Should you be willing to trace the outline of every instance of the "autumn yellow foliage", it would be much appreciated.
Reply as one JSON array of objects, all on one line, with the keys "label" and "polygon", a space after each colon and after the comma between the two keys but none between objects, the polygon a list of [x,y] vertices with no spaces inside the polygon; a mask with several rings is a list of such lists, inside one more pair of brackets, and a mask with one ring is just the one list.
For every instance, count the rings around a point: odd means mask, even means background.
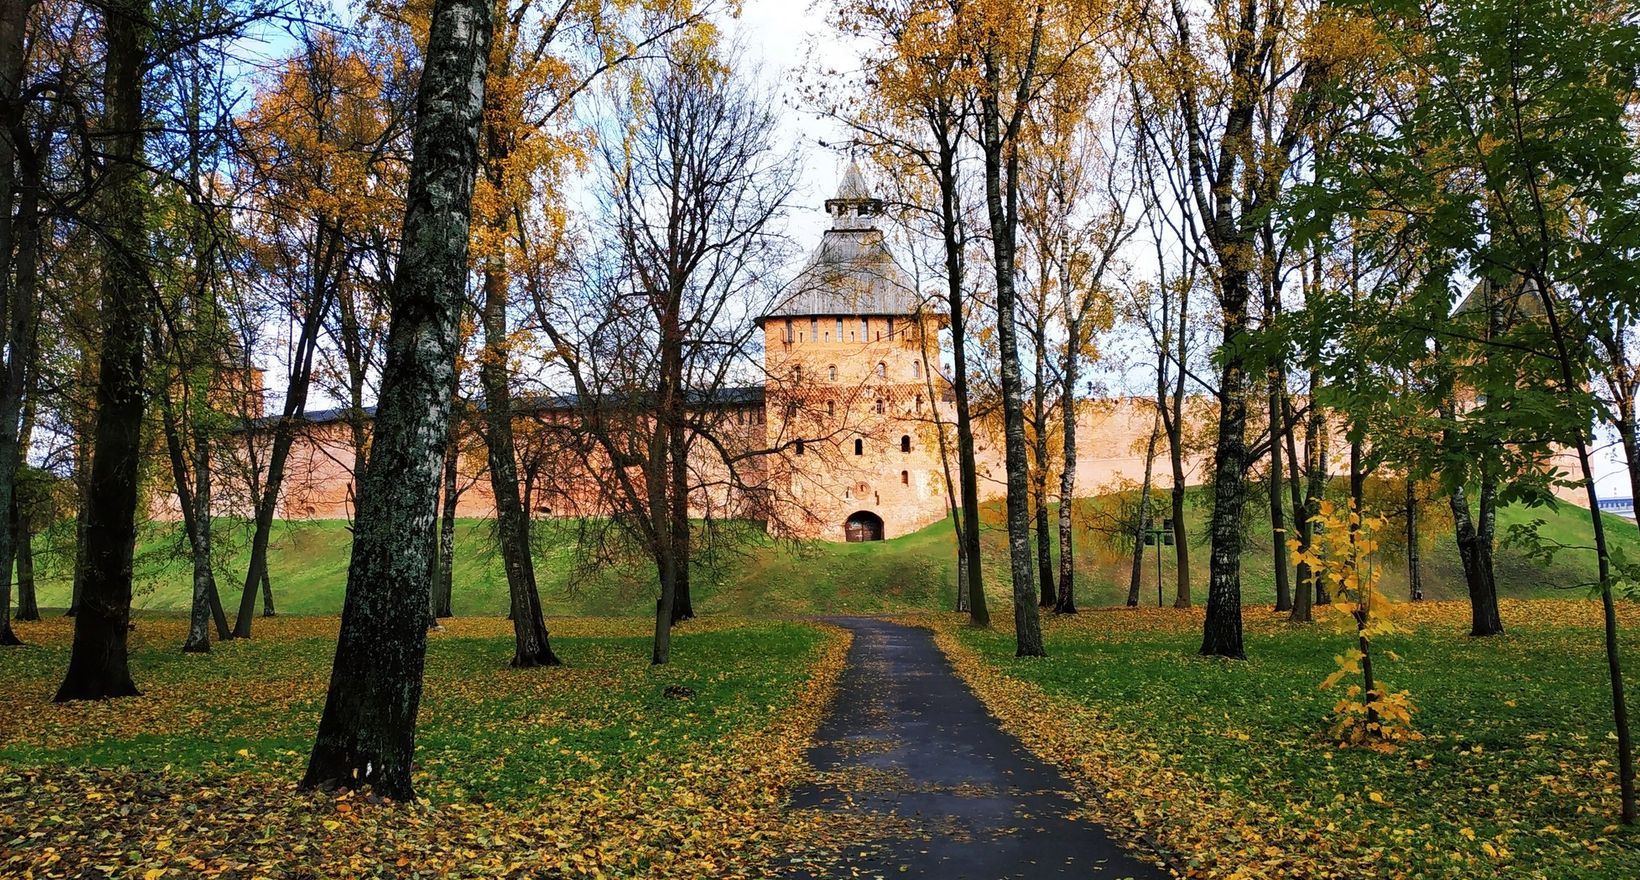
[{"label": "autumn yellow foliage", "polygon": [[[1347,676],[1361,676],[1362,684],[1348,684],[1344,696],[1332,707],[1335,720],[1331,735],[1341,744],[1387,750],[1399,741],[1421,738],[1411,727],[1414,705],[1407,691],[1392,692],[1373,672],[1372,640],[1395,632],[1394,605],[1378,588],[1383,570],[1377,559],[1380,543],[1379,535],[1388,522],[1381,516],[1364,515],[1353,507],[1343,508],[1324,500],[1311,520],[1315,528],[1308,552],[1293,538],[1287,543],[1295,565],[1308,565],[1315,576],[1325,581],[1336,600],[1330,607],[1341,629],[1354,635],[1357,644],[1334,656],[1338,668],[1321,682],[1321,689],[1333,689]],[[1392,651],[1384,656],[1397,659]]]}]

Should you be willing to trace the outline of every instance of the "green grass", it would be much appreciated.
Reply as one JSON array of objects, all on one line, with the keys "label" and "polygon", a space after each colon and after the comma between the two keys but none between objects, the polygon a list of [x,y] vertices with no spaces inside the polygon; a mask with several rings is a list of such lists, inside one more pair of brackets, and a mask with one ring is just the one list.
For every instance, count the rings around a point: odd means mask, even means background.
[{"label": "green grass", "polygon": [[[649,644],[640,627],[592,626],[563,621],[553,646],[569,665],[556,670],[509,670],[513,639],[504,620],[459,624],[430,640],[418,731],[418,794],[438,801],[535,802],[557,784],[596,775],[612,791],[650,759],[681,762],[724,747],[734,732],[760,729],[792,702],[817,656],[823,635],[809,625],[774,622],[677,632],[671,666],[650,668]],[[0,666],[0,704],[30,708],[0,720],[0,765],[15,769],[56,764],[151,771],[174,766],[209,775],[251,770],[290,779],[299,776],[316,728],[334,649],[335,621],[288,618],[263,623],[262,638],[218,644],[209,656],[181,654],[181,620],[139,617],[130,654],[134,677],[145,696],[104,705],[54,706],[48,700],[68,661],[69,627],[62,619],[18,626],[32,648],[11,652]],[[689,699],[667,698],[662,690],[673,683],[694,689]]]},{"label": "green grass", "polygon": [[[1294,626],[1254,618],[1247,637],[1245,663],[1194,657],[1200,638],[1198,617],[1111,611],[1046,621],[1047,660],[1017,660],[1011,632],[959,629],[958,638],[1005,674],[1097,711],[1111,748],[1137,763],[1146,751],[1160,754],[1159,762],[1244,805],[1250,823],[1266,810],[1275,818],[1263,830],[1274,835],[1319,828],[1319,837],[1344,845],[1325,858],[1361,855],[1378,846],[1384,860],[1371,876],[1595,878],[1640,877],[1640,836],[1606,832],[1617,816],[1610,700],[1594,603],[1542,602],[1505,608],[1509,634],[1481,640],[1466,637],[1467,607],[1460,602],[1414,614],[1429,618],[1377,643],[1403,657],[1398,663],[1379,656],[1380,679],[1409,692],[1417,706],[1414,725],[1426,738],[1387,754],[1356,748],[1342,749],[1326,737],[1332,705],[1343,693],[1316,688],[1351,641],[1328,625]],[[1632,612],[1626,612],[1623,651],[1632,659],[1640,645]],[[1483,842],[1511,853],[1500,859],[1483,852]],[[1187,818],[1194,802],[1178,805]]]},{"label": "green grass", "polygon": [[[872,544],[789,543],[756,537],[695,562],[691,583],[697,611],[771,616],[940,610],[952,608],[956,587],[954,542],[949,521],[900,537]],[[646,615],[653,607],[653,567],[640,559],[589,566],[583,563],[573,523],[537,522],[537,575],[549,615]],[[342,520],[276,522],[269,559],[276,606],[281,613],[328,616],[340,612],[351,534]],[[1079,603],[1090,607],[1122,604],[1127,594],[1132,553],[1124,537],[1110,528],[1111,497],[1078,500],[1077,564]],[[188,608],[192,575],[179,525],[158,522],[145,525],[137,552],[134,606],[140,609],[178,611]],[[507,611],[506,581],[489,520],[459,520],[457,526],[454,603],[457,615],[494,615]],[[1594,579],[1593,553],[1579,549],[1565,550],[1547,568],[1513,548],[1499,547],[1495,561],[1502,595],[1516,597],[1571,596]],[[1422,553],[1427,598],[1458,598],[1464,595],[1462,572],[1448,522],[1435,511]],[[1243,594],[1248,602],[1273,602],[1273,570],[1267,508],[1255,498],[1249,509],[1249,544],[1243,559]],[[1506,508],[1499,513],[1500,541],[1511,525],[1542,518],[1544,537],[1576,548],[1589,545],[1587,512],[1563,504],[1558,510]],[[988,594],[993,607],[1011,602],[1001,504],[991,503],[982,512],[982,539]],[[62,532],[37,537],[41,605],[61,607],[68,601],[71,546]],[[244,525],[224,521],[218,524],[218,583],[230,608],[236,607],[247,557]],[[1187,512],[1192,577],[1198,603],[1203,600],[1207,574],[1207,505],[1204,491],[1192,489]],[[1632,558],[1640,558],[1640,532],[1633,522],[1607,516],[1608,534]],[[1388,546],[1384,590],[1391,596],[1406,596],[1406,578],[1401,547]],[[1141,601],[1150,605],[1156,598],[1156,548],[1148,548],[1143,562]],[[1174,548],[1166,547],[1163,561],[1164,601],[1172,604]]]}]

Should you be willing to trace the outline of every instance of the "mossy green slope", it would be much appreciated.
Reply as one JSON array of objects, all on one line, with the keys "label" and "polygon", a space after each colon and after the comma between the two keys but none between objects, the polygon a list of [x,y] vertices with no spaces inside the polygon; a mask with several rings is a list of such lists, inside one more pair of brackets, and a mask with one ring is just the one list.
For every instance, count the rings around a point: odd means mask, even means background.
[{"label": "mossy green slope", "polygon": [[[873,544],[789,543],[757,537],[695,564],[692,586],[697,611],[775,616],[949,609],[955,600],[956,572],[951,524],[944,521],[910,534]],[[584,561],[573,527],[538,522],[537,569],[548,614],[646,614],[653,606],[652,567],[639,558],[593,565]],[[336,614],[340,608],[351,540],[347,522],[325,520],[277,522],[269,557],[277,611],[298,614]],[[1500,547],[1496,563],[1503,595],[1520,597],[1579,595],[1595,577],[1586,511],[1562,505],[1559,509],[1507,508],[1499,512],[1499,539],[1512,525],[1543,519],[1542,535],[1567,547],[1547,567],[1508,547]],[[1110,526],[1114,501],[1108,497],[1078,500],[1078,602],[1086,607],[1120,604],[1127,598],[1132,546]],[[504,614],[507,607],[505,578],[489,520],[460,520],[457,526],[454,603],[458,615]],[[191,574],[179,525],[150,522],[138,547],[135,606],[148,610],[183,610],[188,606]],[[1464,596],[1462,573],[1450,533],[1439,526],[1422,549],[1424,590],[1431,600]],[[1252,603],[1274,600],[1269,523],[1257,510],[1249,519],[1249,544],[1243,566],[1243,600]],[[1004,609],[1010,601],[1005,539],[1000,504],[984,508],[982,536],[987,587],[993,609]],[[70,559],[65,535],[37,537],[40,603],[59,608],[68,600]],[[243,526],[219,523],[218,582],[229,605],[236,605],[246,558]],[[1200,490],[1193,490],[1187,513],[1195,601],[1202,602],[1207,574],[1206,507]],[[1384,588],[1393,597],[1405,597],[1408,587],[1401,548],[1386,550]],[[1632,558],[1640,558],[1640,530],[1630,521],[1607,517],[1609,535]],[[1141,575],[1141,603],[1156,603],[1156,548],[1146,548]],[[1172,604],[1174,551],[1168,546],[1162,560],[1163,602]]]}]

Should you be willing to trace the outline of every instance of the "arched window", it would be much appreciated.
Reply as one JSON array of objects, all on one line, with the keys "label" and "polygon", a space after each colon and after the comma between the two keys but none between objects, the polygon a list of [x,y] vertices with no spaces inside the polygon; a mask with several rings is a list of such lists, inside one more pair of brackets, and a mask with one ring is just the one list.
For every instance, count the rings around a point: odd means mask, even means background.
[{"label": "arched window", "polygon": [[827,412],[828,416],[835,416],[835,402],[828,400],[827,403]]},{"label": "arched window", "polygon": [[902,453],[909,453],[911,450],[911,438],[907,435],[902,435],[900,443]]},{"label": "arched window", "polygon": [[921,362],[918,360],[913,360],[913,378],[917,379],[921,379]]},{"label": "arched window", "polygon": [[915,398],[915,407],[917,412],[920,412],[923,401],[922,395],[918,394]]},{"label": "arched window", "polygon": [[869,322],[869,318],[863,317],[861,318],[860,333],[860,341],[869,341],[870,337]]},{"label": "arched window", "polygon": [[843,319],[839,316],[836,320],[836,335],[839,342],[843,341]]},{"label": "arched window", "polygon": [[895,328],[895,321],[893,317],[889,317],[887,320],[887,333],[891,338],[894,334]]},{"label": "arched window", "polygon": [[879,362],[877,365],[877,374],[879,378],[886,378],[886,362]]},{"label": "arched window", "polygon": [[801,365],[793,365],[791,368],[791,374],[793,382],[802,382],[802,369]]},{"label": "arched window", "polygon": [[877,414],[885,414],[885,403],[881,398],[875,401],[875,410]]},{"label": "arched window", "polygon": [[836,382],[837,378],[837,369],[835,365],[830,365],[828,368],[828,381]]},{"label": "arched window", "polygon": [[793,322],[790,318],[785,321],[785,342],[790,343],[794,340],[794,333]]},{"label": "arched window", "polygon": [[901,479],[902,485],[909,485],[909,476],[908,471],[902,470],[901,475]]},{"label": "arched window", "polygon": [[818,341],[819,337],[818,322],[817,318],[811,318],[809,333],[810,341]]},{"label": "arched window", "polygon": [[796,455],[801,456],[805,454],[805,442],[799,438],[794,445],[794,450]]},{"label": "arched window", "polygon": [[854,453],[857,457],[863,455],[863,439],[856,438],[854,442]]}]

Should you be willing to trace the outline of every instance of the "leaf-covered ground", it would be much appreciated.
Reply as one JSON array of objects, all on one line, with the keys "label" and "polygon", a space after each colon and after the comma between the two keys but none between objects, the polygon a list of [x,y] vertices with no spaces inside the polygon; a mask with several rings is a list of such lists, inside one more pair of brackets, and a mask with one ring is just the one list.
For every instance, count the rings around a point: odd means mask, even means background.
[{"label": "leaf-covered ground", "polygon": [[[1336,693],[1316,689],[1350,641],[1327,623],[1294,627],[1264,608],[1249,609],[1246,662],[1199,658],[1200,611],[1104,610],[1044,620],[1048,659],[1016,659],[1008,624],[988,632],[963,627],[958,617],[925,618],[962,675],[1002,720],[1034,750],[1068,768],[1106,821],[1146,832],[1175,853],[1190,876],[1258,878],[1640,878],[1640,832],[1617,828],[1618,801],[1609,692],[1596,602],[1536,600],[1503,604],[1507,635],[1479,640],[1467,637],[1468,606],[1460,602],[1402,606],[1403,631],[1378,642],[1402,659],[1380,662],[1379,673],[1395,689],[1407,688],[1418,708],[1413,724],[1424,738],[1388,754],[1339,747],[1324,736]],[[1626,604],[1622,615],[1631,707],[1640,692],[1640,608]]]},{"label": "leaf-covered ground", "polygon": [[[257,640],[216,645],[211,656],[181,655],[182,621],[141,618],[133,635],[133,672],[144,697],[61,707],[48,702],[65,666],[71,628],[62,618],[18,627],[29,648],[5,650],[0,663],[0,876],[313,878],[338,876],[699,877],[756,876],[765,848],[789,830],[779,808],[844,658],[847,637],[837,630],[792,623],[691,621],[675,637],[671,666],[650,669],[645,620],[556,620],[549,622],[563,669],[509,670],[510,624],[500,619],[458,619],[431,639],[418,735],[417,803],[395,805],[359,795],[295,792],[321,706],[337,627],[333,617],[260,620]],[[663,694],[674,683],[694,690],[683,700]]]}]

